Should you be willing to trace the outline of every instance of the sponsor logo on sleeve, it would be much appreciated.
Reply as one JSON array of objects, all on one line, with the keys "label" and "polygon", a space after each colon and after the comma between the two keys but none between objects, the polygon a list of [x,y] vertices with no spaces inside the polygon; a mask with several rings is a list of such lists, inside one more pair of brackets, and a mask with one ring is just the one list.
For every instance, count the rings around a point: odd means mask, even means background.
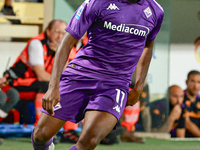
[{"label": "sponsor logo on sleeve", "polygon": [[75,16],[75,18],[79,20],[82,13],[84,9],[83,5],[82,7],[81,5]]}]

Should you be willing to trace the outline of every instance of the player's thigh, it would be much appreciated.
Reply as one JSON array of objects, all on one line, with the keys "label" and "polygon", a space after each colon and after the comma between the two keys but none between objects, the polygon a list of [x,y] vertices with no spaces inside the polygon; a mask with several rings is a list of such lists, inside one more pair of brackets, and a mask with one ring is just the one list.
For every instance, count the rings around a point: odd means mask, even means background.
[{"label": "player's thigh", "polygon": [[62,120],[46,114],[44,113],[42,113],[37,125],[34,130],[34,136],[39,137],[37,136],[41,136],[43,137],[47,140],[48,140],[57,133],[60,129],[65,123],[67,121]]},{"label": "player's thigh", "polygon": [[112,114],[104,111],[91,110],[87,110],[85,115],[84,122],[84,124],[81,135],[80,136],[80,140],[81,138],[83,139],[92,138],[96,138],[97,142],[100,142],[115,126],[117,122],[117,118]]}]

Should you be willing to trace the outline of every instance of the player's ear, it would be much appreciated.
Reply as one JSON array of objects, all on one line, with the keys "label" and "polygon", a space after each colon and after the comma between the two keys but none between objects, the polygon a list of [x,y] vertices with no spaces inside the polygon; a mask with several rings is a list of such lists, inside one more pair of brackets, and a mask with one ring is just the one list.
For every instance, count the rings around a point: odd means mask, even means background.
[{"label": "player's ear", "polygon": [[47,37],[51,36],[50,35],[50,29],[47,28],[46,31]]}]

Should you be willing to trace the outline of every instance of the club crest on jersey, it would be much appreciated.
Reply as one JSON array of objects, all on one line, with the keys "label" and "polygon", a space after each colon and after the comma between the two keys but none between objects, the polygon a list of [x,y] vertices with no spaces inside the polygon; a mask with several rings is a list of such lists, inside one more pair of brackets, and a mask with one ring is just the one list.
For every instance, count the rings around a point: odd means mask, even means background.
[{"label": "club crest on jersey", "polygon": [[75,18],[79,20],[82,13],[84,9],[83,5],[82,7],[81,5],[75,16]]},{"label": "club crest on jersey", "polygon": [[59,109],[63,107],[61,105],[59,101],[56,105],[56,106],[53,107],[53,109],[54,111]]},{"label": "club crest on jersey", "polygon": [[112,4],[111,2],[107,9],[107,10],[111,9],[109,10],[117,10],[115,9],[119,10],[119,9],[115,4],[115,3]]},{"label": "club crest on jersey", "polygon": [[152,14],[152,12],[150,8],[148,6],[144,11],[145,14],[148,19]]}]

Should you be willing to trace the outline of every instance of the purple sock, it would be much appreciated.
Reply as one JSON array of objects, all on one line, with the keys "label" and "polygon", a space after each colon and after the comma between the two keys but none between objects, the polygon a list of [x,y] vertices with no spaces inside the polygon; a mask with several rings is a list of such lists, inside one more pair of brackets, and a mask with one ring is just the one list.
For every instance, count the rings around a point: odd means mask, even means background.
[{"label": "purple sock", "polygon": [[69,150],[78,150],[74,144],[73,146],[68,149]]},{"label": "purple sock", "polygon": [[49,144],[50,146],[53,141],[53,137],[46,143],[43,145],[36,145],[33,140],[32,136],[33,132],[32,131],[31,138],[31,139],[34,150],[48,150],[49,146]]}]

